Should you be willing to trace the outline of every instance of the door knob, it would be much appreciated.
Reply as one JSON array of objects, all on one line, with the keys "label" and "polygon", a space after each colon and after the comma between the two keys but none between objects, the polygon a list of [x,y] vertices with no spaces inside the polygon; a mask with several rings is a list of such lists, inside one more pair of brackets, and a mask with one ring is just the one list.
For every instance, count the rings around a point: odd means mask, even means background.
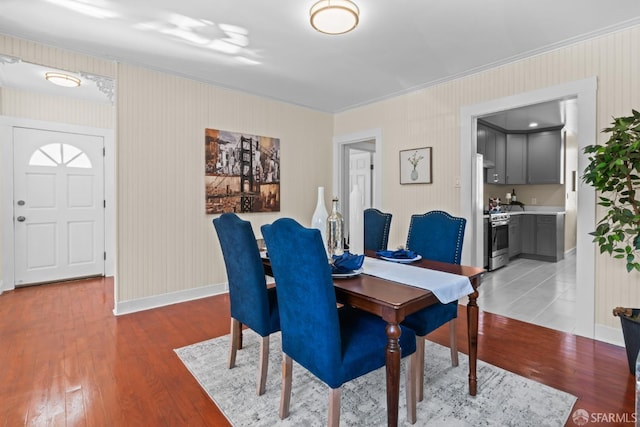
[{"label": "door knob", "polygon": [[20,206],[24,206],[25,205],[25,201],[24,200],[20,200],[16,203]]},{"label": "door knob", "polygon": [[17,219],[17,221],[22,222],[23,222],[27,219],[23,216],[18,216]]}]

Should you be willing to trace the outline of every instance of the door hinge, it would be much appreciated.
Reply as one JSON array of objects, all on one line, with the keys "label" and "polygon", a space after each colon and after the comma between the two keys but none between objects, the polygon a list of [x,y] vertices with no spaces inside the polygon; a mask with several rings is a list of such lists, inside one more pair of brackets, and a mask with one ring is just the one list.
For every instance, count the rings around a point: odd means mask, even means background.
[{"label": "door hinge", "polygon": [[106,208],[106,200],[107,199],[103,200],[103,207]]},{"label": "door hinge", "polygon": [[371,164],[370,166],[370,170],[374,170],[374,164]]},{"label": "door hinge", "polygon": [[107,148],[103,147],[103,157],[107,156],[106,155],[106,149]]},{"label": "door hinge", "polygon": [[106,261],[107,258],[106,251],[103,253],[103,259]]}]

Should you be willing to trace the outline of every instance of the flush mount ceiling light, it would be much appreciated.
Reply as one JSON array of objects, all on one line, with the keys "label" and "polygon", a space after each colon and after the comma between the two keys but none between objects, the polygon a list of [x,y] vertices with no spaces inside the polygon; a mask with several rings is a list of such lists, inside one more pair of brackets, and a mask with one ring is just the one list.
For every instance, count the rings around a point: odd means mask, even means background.
[{"label": "flush mount ceiling light", "polygon": [[334,35],[347,33],[352,30],[358,25],[359,19],[359,9],[351,0],[321,0],[314,4],[310,10],[310,22],[313,28],[322,33]]},{"label": "flush mount ceiling light", "polygon": [[61,73],[55,72],[46,72],[45,75],[45,79],[52,83],[60,86],[69,87],[76,87],[80,86],[81,81],[79,78],[69,75]]}]

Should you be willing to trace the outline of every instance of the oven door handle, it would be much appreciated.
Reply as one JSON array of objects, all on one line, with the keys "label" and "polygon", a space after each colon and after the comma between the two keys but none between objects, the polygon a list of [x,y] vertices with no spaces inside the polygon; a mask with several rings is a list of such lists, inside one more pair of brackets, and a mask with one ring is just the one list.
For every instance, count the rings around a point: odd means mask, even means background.
[{"label": "oven door handle", "polygon": [[508,220],[504,220],[502,221],[496,221],[491,223],[491,226],[495,228],[500,226],[504,226],[508,225]]}]

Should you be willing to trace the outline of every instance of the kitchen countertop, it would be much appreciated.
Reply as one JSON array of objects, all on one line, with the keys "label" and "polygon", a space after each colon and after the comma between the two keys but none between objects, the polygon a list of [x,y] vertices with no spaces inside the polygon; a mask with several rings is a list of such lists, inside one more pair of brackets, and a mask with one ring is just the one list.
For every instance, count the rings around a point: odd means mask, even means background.
[{"label": "kitchen countertop", "polygon": [[[507,209],[503,211],[511,214],[512,215],[565,215],[564,207],[546,206],[535,205],[533,206],[526,206],[524,211],[518,206],[506,206]],[[488,213],[482,216],[485,218],[489,218]]]}]

